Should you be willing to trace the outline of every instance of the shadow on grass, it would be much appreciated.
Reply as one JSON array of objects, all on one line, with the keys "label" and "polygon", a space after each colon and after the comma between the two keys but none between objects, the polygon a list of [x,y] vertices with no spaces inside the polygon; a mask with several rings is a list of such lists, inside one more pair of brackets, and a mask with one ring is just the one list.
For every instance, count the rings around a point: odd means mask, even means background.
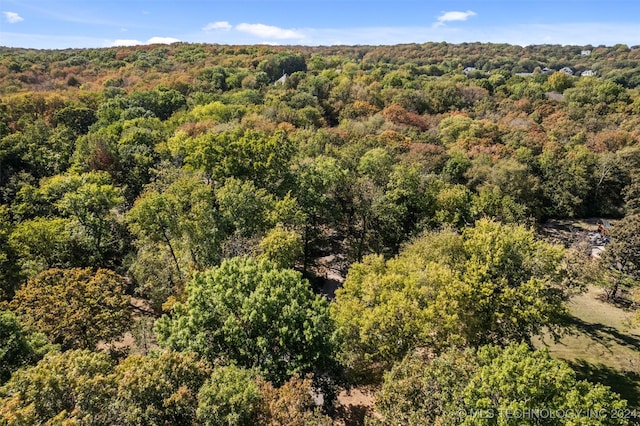
[{"label": "shadow on grass", "polygon": [[608,347],[613,343],[636,350],[640,350],[640,336],[636,336],[620,332],[619,330],[613,327],[597,323],[590,323],[582,320],[574,316],[570,316],[565,319],[565,324],[568,328],[569,333],[572,334],[573,332],[584,333],[605,346]]},{"label": "shadow on grass", "polygon": [[610,298],[607,295],[607,291],[603,291],[600,295],[596,296],[596,299],[602,302],[626,311],[630,311],[630,309],[634,306],[635,302],[631,299],[632,291],[631,287],[623,286],[623,288],[620,288],[617,293],[617,296]]},{"label": "shadow on grass", "polygon": [[370,408],[362,405],[356,405],[350,404],[347,406],[340,406],[336,411],[334,418],[341,420],[345,426],[361,426],[365,424],[365,420],[366,416],[370,413]]},{"label": "shadow on grass", "polygon": [[593,383],[600,383],[609,387],[623,398],[627,400],[629,404],[628,408],[635,409],[640,409],[640,375],[634,372],[622,372],[608,366],[601,364],[593,364],[583,360],[567,361],[576,372],[578,378],[587,380]]}]

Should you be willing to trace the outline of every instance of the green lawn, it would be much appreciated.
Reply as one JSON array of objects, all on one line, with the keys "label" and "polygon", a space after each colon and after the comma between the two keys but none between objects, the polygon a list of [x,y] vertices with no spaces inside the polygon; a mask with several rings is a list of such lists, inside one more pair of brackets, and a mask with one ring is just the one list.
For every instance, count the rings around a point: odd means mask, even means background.
[{"label": "green lawn", "polygon": [[581,377],[594,382],[599,382],[609,386],[629,402],[630,407],[640,409],[640,328],[629,324],[630,313],[622,308],[602,301],[599,297],[602,293],[601,289],[593,287],[583,294],[574,297],[569,304],[571,315],[569,333],[558,342],[554,342],[548,335],[534,339],[534,346],[539,347],[547,347],[552,355],[565,360],[571,364]]}]

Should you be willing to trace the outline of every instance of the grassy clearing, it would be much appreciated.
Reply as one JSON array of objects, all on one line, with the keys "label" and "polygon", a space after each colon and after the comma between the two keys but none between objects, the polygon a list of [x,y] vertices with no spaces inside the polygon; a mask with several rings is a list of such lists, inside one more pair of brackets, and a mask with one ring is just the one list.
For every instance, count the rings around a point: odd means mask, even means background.
[{"label": "grassy clearing", "polygon": [[576,296],[570,301],[569,308],[571,313],[569,333],[558,342],[554,342],[549,336],[542,336],[534,339],[534,346],[539,347],[547,347],[552,355],[570,363],[582,378],[595,382],[599,382],[609,386],[629,402],[630,407],[640,409],[640,327],[629,325],[630,313],[622,308],[601,300],[602,290],[593,286],[586,293]]}]

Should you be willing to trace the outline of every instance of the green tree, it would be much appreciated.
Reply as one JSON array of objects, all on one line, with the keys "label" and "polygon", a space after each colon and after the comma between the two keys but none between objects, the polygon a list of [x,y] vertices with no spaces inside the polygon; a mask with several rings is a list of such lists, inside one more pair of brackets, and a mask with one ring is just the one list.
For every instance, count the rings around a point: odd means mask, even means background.
[{"label": "green tree", "polygon": [[394,254],[398,252],[400,245],[410,237],[417,234],[430,216],[434,215],[434,209],[435,205],[432,186],[438,183],[423,175],[418,165],[414,164],[409,166],[399,165],[394,167],[384,191],[384,195],[373,202],[372,207],[372,214],[371,229],[378,231],[384,248],[383,252]]},{"label": "green tree", "polygon": [[16,248],[10,242],[10,236],[13,230],[13,226],[10,221],[8,208],[4,205],[0,205],[0,301],[9,299],[13,297],[15,290],[19,283],[20,277],[20,264]]},{"label": "green tree", "polygon": [[222,67],[216,67],[212,68],[204,68],[196,78],[195,87],[200,90],[213,92],[224,91],[227,89],[226,81],[227,75],[227,71]]},{"label": "green tree", "polygon": [[453,144],[466,135],[472,127],[474,120],[465,115],[456,115],[452,115],[445,118],[438,124],[438,135],[442,141],[447,145]]},{"label": "green tree", "polygon": [[[513,344],[503,349],[492,346],[481,348],[477,355],[480,362],[480,367],[463,392],[464,401],[470,408],[483,409],[491,408],[498,413],[503,413],[509,410],[529,410],[557,409],[561,411],[576,413],[597,407],[608,413],[625,408],[627,403],[605,386],[577,380],[575,372],[561,360],[555,360],[544,350],[532,352],[525,343],[517,345]],[[627,419],[613,418],[609,415],[596,420],[594,424],[627,424]],[[517,424],[535,424],[539,422],[535,419],[518,419]],[[590,416],[584,416],[581,421],[593,424]]]},{"label": "green tree", "polygon": [[186,99],[181,93],[174,89],[170,89],[163,87],[159,87],[150,91],[136,91],[132,92],[128,99],[130,105],[140,107],[152,112],[154,116],[158,117],[161,120],[166,120],[176,111],[186,106]]},{"label": "green tree", "polygon": [[16,315],[9,311],[0,311],[0,385],[6,382],[10,377],[12,373],[20,368],[36,362],[48,351],[53,348],[47,344],[46,337],[40,333],[29,333],[19,324]]},{"label": "green tree", "polygon": [[63,124],[65,125],[74,131],[76,135],[87,134],[90,126],[97,121],[97,118],[94,111],[85,107],[69,106],[56,111],[54,115],[54,121],[58,123],[58,125]]},{"label": "green tree", "polygon": [[152,170],[160,160],[157,146],[166,140],[167,134],[164,123],[157,118],[143,118],[128,119],[117,126],[119,138],[113,150],[117,158],[118,170],[114,173],[114,181],[124,189],[127,200],[131,201],[140,194],[144,185],[151,181]]},{"label": "green tree", "polygon": [[119,188],[109,184],[84,183],[72,191],[66,192],[58,202],[57,207],[62,213],[77,220],[89,239],[91,252],[95,259],[92,263],[99,265],[106,265],[107,259],[112,258],[121,252],[117,246],[120,242],[119,235],[115,230],[118,226],[115,210],[124,203],[124,199]]},{"label": "green tree", "polygon": [[477,186],[477,192],[481,195],[487,196],[490,194],[500,194],[504,197],[509,197],[510,202],[514,202],[523,207],[532,214],[539,216],[542,197],[539,178],[532,173],[527,166],[515,159],[507,158],[485,164],[480,165],[475,164],[465,174],[472,186]]},{"label": "green tree", "polygon": [[278,199],[262,188],[258,188],[250,181],[241,181],[235,178],[230,178],[216,191],[216,195],[222,226],[228,236],[224,244],[223,253],[224,258],[253,254],[259,250],[259,239],[265,236],[268,230],[276,226],[282,227],[286,226],[296,227],[302,224],[305,216],[299,211],[297,200],[288,194],[282,199]]},{"label": "green tree", "polygon": [[[624,152],[604,152],[597,156],[597,165],[595,169],[593,195],[589,202],[589,210],[598,216],[619,216],[623,210],[624,204],[624,187],[632,183],[633,177],[632,168],[627,168],[624,163],[625,157]],[[615,137],[610,139],[615,141]]]},{"label": "green tree", "polygon": [[[622,102],[625,106],[629,101],[629,97],[623,86],[607,79],[580,79],[574,88],[570,89],[565,92],[566,100],[579,106],[596,105],[600,104],[607,105],[614,107],[617,102]],[[606,108],[603,112],[607,112]]]},{"label": "green tree", "polygon": [[303,252],[303,242],[302,237],[299,232],[279,226],[278,226],[267,232],[268,233],[260,240],[258,248],[260,253],[258,258],[269,260],[281,268],[293,268],[298,260],[301,259]]},{"label": "green tree", "polygon": [[600,259],[605,268],[611,271],[607,278],[607,295],[610,300],[614,300],[617,296],[620,287],[622,283],[636,280],[640,275],[640,215],[636,214],[632,214],[626,216],[615,224],[612,228],[610,234],[611,241],[606,247]]},{"label": "green tree", "polygon": [[6,382],[11,375],[11,373],[29,362],[32,352],[24,331],[18,322],[16,317],[12,312],[4,311],[0,311],[0,384]]},{"label": "green tree", "polygon": [[636,214],[626,216],[615,224],[612,228],[610,233],[611,237],[611,243],[607,245],[603,257],[603,261],[612,267],[621,271],[635,278],[640,276],[640,215]]},{"label": "green tree", "polygon": [[448,181],[452,183],[466,183],[465,174],[472,164],[468,158],[466,153],[455,151],[450,156],[443,167],[442,173],[446,179]]},{"label": "green tree", "polygon": [[326,426],[333,424],[330,417],[323,415],[313,401],[312,396],[314,394],[313,381],[310,377],[302,378],[296,375],[279,387],[274,387],[271,383],[258,379],[261,395],[258,420],[257,424],[268,426],[278,426],[282,425],[295,426],[305,426],[309,425]]},{"label": "green tree", "polygon": [[146,356],[132,355],[123,360],[114,370],[114,380],[117,385],[112,407],[114,424],[137,425],[186,425],[195,424],[198,392],[212,370],[207,363],[199,359],[195,353],[163,351]]},{"label": "green tree", "polygon": [[272,55],[267,59],[261,62],[258,66],[258,71],[265,72],[272,82],[280,78],[284,73],[289,74],[299,71],[306,71],[307,67],[305,59],[300,53],[287,52],[283,52],[276,55]]},{"label": "green tree", "polygon": [[241,119],[247,110],[237,105],[231,105],[225,104],[219,101],[215,101],[207,104],[195,106],[189,113],[189,115],[193,120],[198,122],[208,120],[212,120],[223,123],[230,122]]},{"label": "green tree", "polygon": [[435,114],[444,113],[453,110],[461,108],[464,106],[464,99],[460,90],[455,81],[448,79],[443,80],[430,80],[425,83],[423,87],[427,96],[427,112]]},{"label": "green tree", "polygon": [[102,127],[107,126],[115,122],[119,121],[125,110],[131,106],[130,103],[125,96],[126,93],[123,89],[109,88],[114,90],[105,90],[105,100],[101,102],[96,111],[96,116],[98,120],[96,126]]},{"label": "green tree", "polygon": [[312,255],[321,243],[321,229],[323,225],[335,226],[340,220],[341,209],[339,208],[340,198],[343,193],[342,189],[347,179],[348,172],[339,165],[337,160],[331,157],[320,155],[313,158],[305,158],[294,166],[294,177],[295,181],[293,192],[306,218],[303,235],[305,269],[311,259]]},{"label": "green tree", "polygon": [[174,261],[168,248],[160,245],[139,242],[135,257],[130,266],[128,272],[134,281],[136,294],[148,300],[152,308],[158,313],[162,312],[164,303],[169,302],[168,309],[173,300],[180,294],[184,287],[184,277],[181,272],[175,268]]},{"label": "green tree", "polygon": [[132,107],[122,112],[122,118],[113,123],[99,128],[79,138],[75,144],[74,159],[74,169],[80,171],[102,170],[108,172],[113,183],[121,187],[129,202],[133,201],[143,188],[151,179],[152,173],[151,169],[158,163],[161,149],[157,149],[158,144],[163,147],[168,135],[165,123],[156,117],[151,117],[140,113],[141,107]]},{"label": "green tree", "polygon": [[216,191],[216,198],[219,205],[221,216],[226,225],[232,230],[246,237],[263,233],[273,225],[270,216],[275,208],[275,198],[263,188],[258,188],[250,181],[242,181],[235,178],[230,178],[225,181],[224,185]]},{"label": "green tree", "polygon": [[545,213],[552,217],[576,217],[584,213],[587,207],[586,202],[589,197],[591,188],[595,187],[594,179],[596,166],[596,159],[594,154],[590,152],[583,146],[577,146],[567,150],[559,144],[550,144],[538,158],[538,162],[542,175],[541,186],[545,200]]},{"label": "green tree", "polygon": [[10,305],[25,325],[46,334],[50,341],[61,345],[62,349],[77,348],[86,348],[93,349],[101,341],[109,342],[119,337],[128,329],[131,319],[129,304],[129,297],[125,295],[126,283],[124,278],[109,270],[102,269],[96,270],[75,268],[66,270],[62,269],[51,269],[43,272],[27,282],[16,294]]},{"label": "green tree", "polygon": [[[107,266],[112,267],[117,264],[126,246],[126,240],[117,210],[123,206],[124,200],[121,190],[112,184],[110,176],[104,172],[91,172],[80,174],[58,175],[41,180],[39,187],[25,186],[19,191],[14,210],[18,215],[28,218],[40,216],[19,225],[15,230],[17,243],[29,242],[26,251],[44,258],[47,267],[88,266]],[[78,258],[74,264],[68,261],[72,249],[78,252],[82,250],[82,258]],[[29,236],[26,223],[40,231]],[[33,250],[28,247],[33,243],[37,250]],[[66,263],[58,260],[66,257]]]},{"label": "green tree", "polygon": [[548,90],[556,92],[563,93],[567,89],[571,88],[574,83],[574,77],[562,72],[555,72],[548,78],[545,85]]},{"label": "green tree", "polygon": [[132,209],[128,212],[127,217],[132,233],[139,239],[138,244],[144,244],[148,241],[156,244],[161,243],[166,245],[170,253],[175,268],[179,275],[182,275],[181,268],[181,263],[178,258],[179,254],[176,246],[180,240],[182,235],[179,226],[176,200],[166,194],[155,191],[150,191],[137,200]]},{"label": "green tree", "polygon": [[187,169],[204,172],[211,180],[220,182],[229,177],[253,181],[257,186],[269,189],[277,189],[287,175],[289,163],[292,155],[294,147],[284,131],[279,130],[272,134],[256,130],[245,130],[238,128],[233,130],[219,133],[208,133],[192,138],[174,138],[169,141],[169,147],[173,156],[182,159]]},{"label": "green tree", "polygon": [[198,395],[198,403],[197,418],[200,424],[208,426],[244,425],[248,426],[257,424],[258,410],[261,397],[259,388],[256,382],[255,374],[249,370],[234,366],[222,366],[214,369],[211,376],[202,387]]},{"label": "green tree", "polygon": [[385,261],[381,256],[371,256],[352,266],[342,289],[337,290],[336,302],[330,307],[342,345],[340,355],[344,362],[358,373],[373,373],[392,364],[414,348],[429,347],[439,350],[451,345],[480,345],[488,343],[506,344],[527,339],[547,326],[556,331],[566,311],[564,302],[569,293],[561,271],[562,248],[537,240],[532,232],[521,226],[505,225],[484,219],[459,234],[449,230],[428,233],[404,248],[398,257]]},{"label": "green tree", "polygon": [[332,424],[331,419],[320,413],[312,398],[313,392],[313,381],[310,377],[302,378],[296,375],[278,387],[256,375],[254,371],[232,366],[216,367],[211,376],[201,389],[199,395],[198,418],[199,424],[210,425],[254,425],[277,426],[281,425],[296,426],[316,425],[321,426]]},{"label": "green tree", "polygon": [[22,186],[17,194],[13,209],[13,213],[22,220],[35,217],[65,216],[72,212],[64,212],[61,208],[60,202],[65,195],[70,195],[75,193],[84,185],[88,185],[100,187],[106,187],[113,186],[112,180],[108,173],[101,171],[94,171],[80,174],[71,173],[53,176],[41,179],[38,186],[28,184]]},{"label": "green tree", "polygon": [[133,207],[126,215],[131,231],[138,239],[137,245],[158,244],[167,248],[170,253],[173,265],[180,276],[186,276],[187,269],[192,268],[200,269],[216,264],[219,258],[219,246],[226,235],[223,226],[216,203],[216,198],[212,186],[204,182],[199,174],[181,174],[172,183],[152,185],[136,201]]},{"label": "green tree", "polygon": [[0,390],[0,421],[6,424],[26,425],[41,424],[76,424],[109,425],[114,424],[109,412],[105,406],[112,396],[115,386],[111,375],[112,367],[109,357],[103,353],[96,353],[85,350],[73,350],[62,353],[58,352],[50,352],[36,365],[18,370]]},{"label": "green tree", "polygon": [[526,219],[527,207],[516,202],[508,195],[504,195],[498,186],[494,186],[490,187],[486,186],[480,189],[479,194],[473,196],[471,208],[471,213],[475,218],[490,217],[505,223],[521,223]]},{"label": "green tree", "polygon": [[628,180],[627,185],[623,188],[622,193],[624,197],[625,207],[626,214],[636,214],[640,213],[640,150],[634,147],[631,147],[618,151],[618,161],[628,173]]},{"label": "green tree", "polygon": [[179,350],[190,349],[213,361],[222,361],[248,368],[256,368],[267,380],[282,383],[293,374],[327,370],[332,367],[331,324],[326,300],[312,293],[308,283],[298,272],[278,268],[267,260],[257,261],[250,258],[235,258],[224,261],[220,266],[196,275],[187,285],[187,301],[176,304],[172,317],[164,316],[155,324],[160,344]]},{"label": "green tree", "polygon": [[42,118],[30,118],[19,131],[7,135],[0,139],[0,160],[4,168],[10,169],[2,171],[4,175],[11,175],[21,170],[25,170],[36,178],[40,178],[62,172],[68,167],[70,155],[73,150],[74,137],[65,133],[63,127],[53,132]]},{"label": "green tree", "polygon": [[[376,408],[383,417],[378,420],[372,419],[374,424],[398,424],[415,425],[428,424],[455,425],[532,425],[538,424],[577,425],[627,425],[628,420],[609,416],[616,410],[623,410],[627,403],[605,386],[577,380],[575,372],[563,361],[553,359],[546,350],[533,351],[525,344],[512,344],[504,348],[485,346],[475,350],[449,350],[431,361],[423,355],[414,354],[407,357],[387,374],[383,386],[376,399]],[[566,417],[549,418],[549,412],[567,413]],[[608,414],[597,417],[594,412]]]},{"label": "green tree", "polygon": [[440,189],[437,193],[435,201],[435,218],[436,223],[449,225],[458,227],[462,227],[470,222],[470,210],[472,197],[472,193],[464,185],[456,184],[457,185],[446,186]]},{"label": "green tree", "polygon": [[185,281],[191,271],[204,269],[218,263],[222,252],[221,246],[227,236],[227,230],[218,210],[214,190],[197,174],[186,174],[179,172],[177,177],[171,177],[168,182],[159,181],[149,186],[125,216],[132,233],[136,238],[137,255],[129,268],[134,277],[138,293],[142,296],[150,299],[157,310],[172,296],[178,296],[183,291]]},{"label": "green tree", "polygon": [[368,151],[362,156],[358,165],[358,172],[370,179],[378,186],[383,186],[387,183],[392,171],[393,159],[389,153],[384,148],[375,148]]},{"label": "green tree", "polygon": [[30,220],[23,221],[14,228],[9,238],[9,244],[12,250],[19,256],[19,261],[15,264],[29,277],[50,268],[60,268],[76,266],[76,254],[74,249],[81,242],[73,233],[79,228],[72,220],[61,218],[38,218]]},{"label": "green tree", "polygon": [[376,408],[383,417],[376,423],[383,424],[399,423],[407,425],[434,424],[450,425],[459,424],[460,419],[453,418],[464,405],[462,394],[465,388],[476,372],[479,366],[475,351],[452,348],[430,360],[425,354],[413,353],[409,354],[384,375],[384,381],[380,390],[376,395]]}]

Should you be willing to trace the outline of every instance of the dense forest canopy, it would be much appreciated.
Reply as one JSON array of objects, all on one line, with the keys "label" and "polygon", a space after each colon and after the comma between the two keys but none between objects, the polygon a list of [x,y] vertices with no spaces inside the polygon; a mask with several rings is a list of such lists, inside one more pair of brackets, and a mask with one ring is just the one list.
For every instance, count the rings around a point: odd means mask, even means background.
[{"label": "dense forest canopy", "polygon": [[[231,46],[177,43],[100,49],[36,50],[0,47],[0,395],[0,423],[165,424],[327,424],[338,417],[334,395],[346,387],[372,384],[380,390],[369,422],[392,424],[400,419],[409,424],[477,424],[452,412],[538,408],[624,410],[628,402],[605,386],[580,380],[568,364],[532,347],[533,337],[546,333],[558,339],[567,329],[570,299],[590,286],[605,287],[608,300],[632,294],[640,269],[637,240],[640,233],[640,47],[428,43],[391,46]],[[545,241],[540,231],[547,220],[606,218],[604,255],[594,258],[584,246]],[[626,424],[630,417],[581,419],[590,424]],[[551,386],[548,369],[557,370],[563,381]],[[531,383],[514,385],[509,380],[527,374]],[[323,396],[323,412],[313,397]]]}]

